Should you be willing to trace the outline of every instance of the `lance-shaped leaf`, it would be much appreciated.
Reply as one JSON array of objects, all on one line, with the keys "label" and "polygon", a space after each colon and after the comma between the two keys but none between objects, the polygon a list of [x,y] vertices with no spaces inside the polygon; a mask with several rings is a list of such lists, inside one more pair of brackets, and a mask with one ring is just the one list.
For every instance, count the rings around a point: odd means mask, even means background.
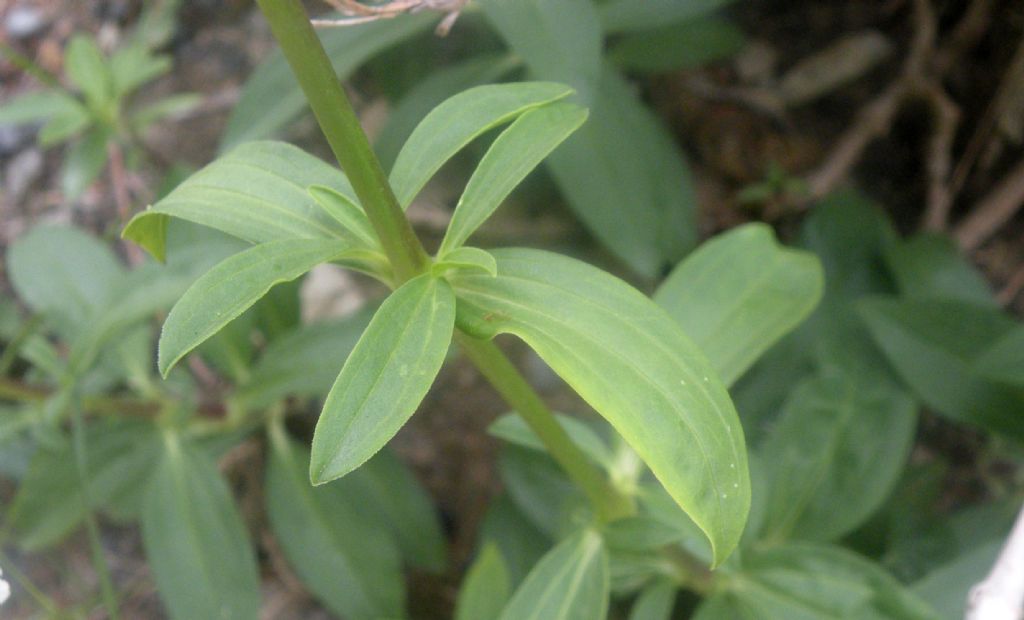
[{"label": "lance-shaped leaf", "polygon": [[455,610],[455,620],[496,620],[510,595],[510,588],[508,571],[500,550],[494,542],[486,544],[468,571],[458,595]]},{"label": "lance-shaped leaf", "polygon": [[529,110],[571,95],[572,89],[562,84],[546,82],[527,82],[510,84],[478,86],[465,91],[448,99],[428,114],[414,131],[400,152],[390,175],[390,181],[401,205],[407,207],[423,187],[444,163],[475,138],[488,130],[511,120]]},{"label": "lance-shaped leaf", "polygon": [[748,224],[707,242],[680,264],[663,283],[654,296],[655,301],[675,319],[708,357],[726,384],[731,385],[773,344],[807,317],[821,298],[824,282],[822,269],[817,258],[807,252],[784,248],[777,243],[770,227],[763,224]]},{"label": "lance-shaped leaf", "polygon": [[310,454],[305,448],[288,438],[281,427],[271,427],[271,452],[266,481],[268,515],[277,540],[301,579],[328,608],[346,618],[358,619],[403,617],[404,587],[398,552],[383,523],[365,511],[365,507],[335,484],[316,488],[310,486],[306,474]]},{"label": "lance-shaped leaf", "polygon": [[144,547],[160,593],[173,619],[217,618],[227,620],[257,618],[260,605],[259,580],[253,550],[243,521],[234,503],[227,485],[208,456],[168,434],[165,442],[166,448],[162,461],[150,482],[142,513],[142,532]]},{"label": "lance-shaped leaf", "polygon": [[227,258],[193,283],[173,308],[165,321],[159,342],[158,363],[160,371],[165,377],[173,365],[194,348],[212,336],[254,304],[276,284],[297,278],[316,265],[341,256],[351,247],[344,242],[336,239],[287,239],[260,244]]},{"label": "lance-shaped leaf", "polygon": [[609,580],[608,557],[600,535],[592,530],[584,530],[562,542],[544,556],[518,588],[500,616],[500,620],[591,620],[597,618],[604,618],[607,612],[609,595]]},{"label": "lance-shaped leaf", "polygon": [[310,477],[313,484],[323,484],[354,470],[377,452],[394,436],[419,405],[440,369],[450,344],[455,318],[455,297],[448,282],[424,275],[409,281],[393,293],[381,306],[345,363],[327,398],[313,437]]},{"label": "lance-shaped leaf", "polygon": [[461,246],[478,227],[491,215],[518,184],[560,144],[585,121],[587,114],[585,109],[567,102],[558,102],[529,111],[522,115],[495,140],[472,175],[456,207],[439,252],[443,254]]},{"label": "lance-shaped leaf", "polygon": [[464,246],[440,255],[430,269],[435,276],[440,276],[449,270],[473,270],[482,272],[493,276],[497,275],[497,265],[493,256],[487,251],[477,248]]},{"label": "lance-shaped leaf", "polygon": [[536,250],[508,249],[493,252],[498,262],[498,277],[465,274],[453,279],[459,299],[459,326],[477,337],[490,338],[499,333],[511,333],[525,340],[555,371],[610,423],[644,460],[682,509],[700,526],[712,544],[716,565],[727,557],[740,538],[750,504],[750,483],[742,428],[730,398],[710,363],[667,314],[648,298],[620,280],[600,270],[569,258]]},{"label": "lance-shaped leaf", "polygon": [[164,198],[131,220],[121,235],[141,245],[158,259],[164,260],[166,216],[180,218],[213,228],[252,243],[259,243],[290,238],[337,238],[346,236],[346,228],[326,212],[307,191],[308,186],[319,185],[330,187],[355,202],[354,193],[347,179],[339,170],[293,146],[279,142],[256,142],[246,144],[219,158],[183,182]]}]

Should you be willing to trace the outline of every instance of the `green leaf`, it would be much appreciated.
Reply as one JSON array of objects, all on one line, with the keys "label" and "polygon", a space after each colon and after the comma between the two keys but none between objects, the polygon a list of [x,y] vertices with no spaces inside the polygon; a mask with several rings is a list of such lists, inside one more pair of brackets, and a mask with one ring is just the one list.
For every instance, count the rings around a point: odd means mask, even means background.
[{"label": "green leaf", "polygon": [[466,60],[441,67],[430,73],[409,90],[394,106],[373,143],[384,169],[391,169],[400,150],[417,125],[435,107],[456,94],[473,87],[495,81],[511,70],[518,62],[509,55],[503,53],[490,55],[480,54]]},{"label": "green leaf", "polygon": [[11,125],[19,125],[48,120],[56,116],[74,114],[83,109],[82,104],[75,98],[62,91],[42,91],[29,93],[15,97],[0,104],[0,126]]},{"label": "green leaf", "polygon": [[100,420],[89,424],[84,431],[88,461],[89,491],[90,506],[86,504],[80,493],[80,479],[71,446],[40,446],[33,455],[26,477],[21,482],[7,515],[7,526],[11,528],[19,546],[30,553],[57,543],[82,523],[87,510],[100,510],[112,505],[125,505],[124,500],[142,488],[156,464],[154,456],[159,450],[159,438],[153,425],[145,422]]},{"label": "green leaf", "polygon": [[899,479],[913,445],[917,414],[914,400],[900,389],[872,375],[861,376],[831,368],[797,385],[759,453],[773,480],[768,499],[768,511],[762,537],[775,541],[792,537],[806,540],[831,541],[849,533],[868,519],[891,493]]},{"label": "green leaf", "polygon": [[419,569],[438,574],[445,570],[447,550],[440,522],[432,501],[413,475],[391,451],[385,448],[360,467],[332,484],[350,504],[360,506],[374,523],[388,530],[394,539],[403,558],[411,565]]},{"label": "green leaf", "polygon": [[713,545],[715,565],[725,560],[740,538],[751,499],[743,432],[729,396],[708,361],[668,315],[635,289],[605,272],[569,258],[536,250],[508,249],[494,252],[499,268],[497,277],[464,274],[452,280],[458,294],[459,327],[476,337],[491,338],[500,333],[511,333],[522,339],[622,435],[679,504],[704,531]]},{"label": "green leaf", "polygon": [[83,34],[77,34],[70,40],[65,51],[64,67],[68,77],[82,92],[92,107],[97,108],[105,105],[113,96],[113,82],[108,62],[93,39]]},{"label": "green leaf", "polygon": [[137,131],[145,131],[149,126],[166,118],[183,114],[199,105],[202,101],[202,96],[194,93],[183,93],[165,98],[143,107],[134,112],[131,118],[131,125]]},{"label": "green leaf", "polygon": [[404,284],[383,303],[350,355],[328,395],[313,437],[310,477],[314,484],[321,484],[342,476],[358,467],[384,446],[414,413],[440,369],[450,344],[455,316],[455,298],[448,283],[424,274]]},{"label": "green leaf", "polygon": [[651,584],[644,589],[634,603],[630,613],[629,620],[671,620],[672,611],[674,606],[678,588],[677,584],[668,579],[662,579]]},{"label": "green leaf", "polygon": [[440,254],[444,254],[462,246],[475,230],[492,215],[501,203],[522,180],[586,120],[587,111],[572,103],[556,102],[524,113],[504,131],[492,144],[471,177],[457,205],[441,245]]},{"label": "green leaf", "polygon": [[459,592],[455,607],[454,620],[497,620],[511,593],[508,572],[499,549],[494,543],[487,543],[467,572]]},{"label": "green leaf", "polygon": [[938,616],[946,620],[960,620],[965,617],[966,607],[971,588],[985,579],[995,563],[1004,544],[1004,540],[994,540],[968,551],[956,559],[935,568],[924,577],[911,585],[911,590],[923,600],[927,601],[939,612]]},{"label": "green leaf", "polygon": [[492,276],[497,276],[497,264],[493,256],[489,252],[477,248],[464,246],[445,253],[432,265],[431,270],[435,276],[440,276],[449,270],[462,270],[479,271]]},{"label": "green leaf", "polygon": [[85,107],[76,103],[74,107],[70,107],[53,115],[48,122],[40,131],[37,137],[40,145],[45,148],[67,140],[79,134],[93,122],[93,118]]},{"label": "green leaf", "polygon": [[977,361],[1000,339],[1018,326],[1014,321],[996,309],[958,301],[873,299],[861,302],[858,306],[872,336],[902,379],[929,407],[949,417],[1018,439],[1024,438],[1024,392],[1021,388],[988,378],[974,367]]},{"label": "green leaf", "polygon": [[[233,109],[220,143],[220,151],[224,153],[248,141],[264,139],[275,135],[285,125],[306,109],[307,103],[290,67],[280,50],[276,49],[256,70],[246,82],[239,101]],[[338,28],[322,31],[318,34],[340,80],[344,80],[368,59],[382,51],[427,29],[438,18],[429,11],[418,15],[404,16],[400,19],[386,19],[352,28]]]},{"label": "green leaf", "polygon": [[328,187],[320,185],[315,185],[306,189],[321,208],[345,229],[358,243],[370,248],[379,248],[380,245],[376,233],[362,208],[348,196]]},{"label": "green leaf", "polygon": [[523,620],[532,619],[557,620],[589,620],[606,617],[609,599],[609,578],[607,554],[599,534],[592,530],[583,530],[560,543],[543,557],[517,589],[500,616],[500,620]]},{"label": "green leaf", "polygon": [[[613,458],[606,443],[591,426],[573,417],[562,414],[555,414],[556,420],[582,452],[596,464],[608,468]],[[502,416],[488,428],[488,433],[515,445],[537,451],[546,452],[546,448],[539,438],[519,415],[513,413]]]},{"label": "green leaf", "polygon": [[260,601],[259,577],[253,551],[243,520],[234,503],[227,485],[207,456],[169,432],[165,437],[162,461],[150,482],[142,514],[142,535],[145,551],[161,597],[173,619],[187,620],[210,618],[249,620],[258,616]]},{"label": "green leaf", "polygon": [[159,343],[158,367],[165,378],[169,371],[184,355],[209,338],[264,296],[275,284],[295,279],[319,264],[342,256],[351,248],[341,240],[319,239],[287,239],[260,244],[227,258],[196,281],[172,309],[164,324]]},{"label": "green leaf", "polygon": [[691,19],[705,15],[732,2],[734,0],[646,0],[642,3],[631,0],[612,0],[600,6],[600,17],[604,30],[608,33],[629,32],[657,28],[668,23]]},{"label": "green leaf", "polygon": [[609,61],[628,71],[654,73],[662,73],[697,67],[734,55],[741,50],[745,41],[742,31],[729,20],[717,17],[708,17],[703,19],[689,20],[664,26],[660,25],[652,30],[625,36],[616,43],[608,53]]},{"label": "green leaf", "polygon": [[157,258],[163,260],[165,249],[160,229],[167,224],[164,216],[172,216],[210,227],[252,243],[301,238],[337,238],[346,235],[346,229],[326,213],[307,191],[309,186],[322,184],[354,200],[354,193],[346,178],[339,170],[293,146],[278,142],[256,142],[246,144],[219,158],[180,184],[164,198],[133,218],[124,229],[122,236],[141,245]]},{"label": "green leaf", "polygon": [[819,261],[809,253],[783,247],[778,244],[770,227],[763,224],[748,224],[732,230],[704,244],[671,272],[655,294],[654,300],[673,317],[708,357],[725,383],[730,386],[767,350],[808,316],[821,298],[825,279]]},{"label": "green leaf", "polygon": [[406,208],[433,175],[454,155],[474,139],[490,129],[510,121],[530,110],[566,97],[573,91],[563,84],[543,82],[524,82],[508,84],[479,86],[462,92],[448,99],[436,107],[420,122],[399,153],[389,178],[400,204]]},{"label": "green leaf", "polygon": [[549,456],[509,444],[502,449],[498,462],[498,473],[508,495],[529,522],[554,541],[579,528],[582,523],[593,522],[593,510],[586,497],[578,486],[572,482],[558,464]]},{"label": "green leaf", "polygon": [[985,378],[1020,386],[1024,386],[1024,326],[1020,325],[995,341],[976,360],[973,365],[978,374]]},{"label": "green leaf", "polygon": [[529,571],[548,550],[551,544],[543,532],[534,527],[528,518],[506,494],[502,493],[489,503],[480,528],[479,547],[492,543],[499,548],[508,571],[510,587],[515,587],[525,578]]},{"label": "green leaf", "polygon": [[66,200],[74,201],[95,181],[105,168],[108,155],[107,148],[110,135],[107,129],[100,127],[93,127],[80,139],[69,147],[64,159],[60,174],[61,189]]},{"label": "green leaf", "polygon": [[732,620],[736,618],[803,620],[819,620],[823,618],[862,618],[904,620],[928,620],[936,618],[933,610],[903,587],[877,564],[837,547],[802,544],[784,546],[746,554],[742,569],[722,580],[724,586],[703,604],[694,617],[699,620]]},{"label": "green leaf", "polygon": [[120,98],[124,97],[146,83],[171,70],[173,62],[171,56],[161,55],[154,55],[144,44],[136,43],[122,47],[113,53],[109,63],[112,76],[114,95]]},{"label": "green leaf", "polygon": [[995,300],[984,277],[960,254],[955,244],[949,237],[927,233],[921,233],[909,239],[891,245],[885,253],[887,265],[893,274],[900,292],[903,296],[920,299],[954,299],[994,306]]},{"label": "green leaf", "polygon": [[266,481],[268,515],[274,532],[287,558],[316,597],[335,613],[352,620],[404,616],[404,584],[397,549],[379,520],[369,518],[362,510],[363,506],[336,484],[315,488],[310,485],[306,475],[309,451],[286,437],[281,427],[271,430],[271,452]]},{"label": "green leaf", "polygon": [[289,395],[320,397],[327,395],[338,373],[337,369],[342,366],[372,317],[372,309],[338,320],[332,320],[299,327],[270,344],[253,368],[248,381],[239,390],[235,397],[247,408],[259,408],[266,407]]},{"label": "green leaf", "polygon": [[12,243],[7,252],[7,273],[16,293],[33,311],[45,315],[65,338],[69,338],[83,327],[94,312],[106,303],[117,284],[126,274],[112,252],[99,240],[77,229],[66,227],[44,225],[36,227]]}]

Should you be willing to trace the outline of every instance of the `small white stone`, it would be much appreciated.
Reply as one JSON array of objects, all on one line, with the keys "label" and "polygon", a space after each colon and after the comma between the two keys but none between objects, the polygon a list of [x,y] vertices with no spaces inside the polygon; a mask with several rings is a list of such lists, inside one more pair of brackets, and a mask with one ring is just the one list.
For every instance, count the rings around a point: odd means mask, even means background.
[{"label": "small white stone", "polygon": [[2,579],[2,569],[0,569],[0,605],[7,601],[10,595],[10,586],[8,582]]}]

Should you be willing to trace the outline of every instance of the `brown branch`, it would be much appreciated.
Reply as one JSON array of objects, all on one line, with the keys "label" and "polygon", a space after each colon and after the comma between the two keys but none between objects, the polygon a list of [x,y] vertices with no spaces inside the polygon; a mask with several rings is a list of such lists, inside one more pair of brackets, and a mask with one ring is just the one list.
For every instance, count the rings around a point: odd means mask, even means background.
[{"label": "brown branch", "polygon": [[928,187],[926,208],[922,225],[927,231],[942,232],[947,228],[949,216],[955,195],[950,190],[950,174],[952,167],[952,152],[960,117],[960,110],[941,88],[931,84],[927,87],[926,93],[934,111],[933,129],[926,156],[927,163],[926,167]]},{"label": "brown branch", "polygon": [[1024,203],[1024,160],[1022,160],[998,183],[994,189],[972,208],[970,214],[957,227],[954,235],[959,246],[966,252],[978,247],[994,234],[1001,226],[1011,219]]}]

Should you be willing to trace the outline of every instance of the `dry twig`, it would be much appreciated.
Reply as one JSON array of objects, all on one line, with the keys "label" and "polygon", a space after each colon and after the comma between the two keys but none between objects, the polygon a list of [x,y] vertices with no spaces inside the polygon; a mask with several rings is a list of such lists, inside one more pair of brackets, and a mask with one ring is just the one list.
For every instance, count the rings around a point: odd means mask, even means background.
[{"label": "dry twig", "polygon": [[394,0],[378,5],[367,5],[354,0],[323,0],[344,15],[346,19],[317,19],[311,20],[315,27],[344,27],[372,22],[382,19],[388,19],[409,13],[414,13],[424,10],[438,11],[446,14],[435,30],[439,36],[444,36],[448,33],[463,9],[470,0]]},{"label": "dry twig", "polygon": [[995,188],[972,208],[969,216],[958,225],[954,235],[960,247],[967,252],[978,247],[989,238],[1019,210],[1024,203],[1024,160],[1022,160],[997,184]]}]

